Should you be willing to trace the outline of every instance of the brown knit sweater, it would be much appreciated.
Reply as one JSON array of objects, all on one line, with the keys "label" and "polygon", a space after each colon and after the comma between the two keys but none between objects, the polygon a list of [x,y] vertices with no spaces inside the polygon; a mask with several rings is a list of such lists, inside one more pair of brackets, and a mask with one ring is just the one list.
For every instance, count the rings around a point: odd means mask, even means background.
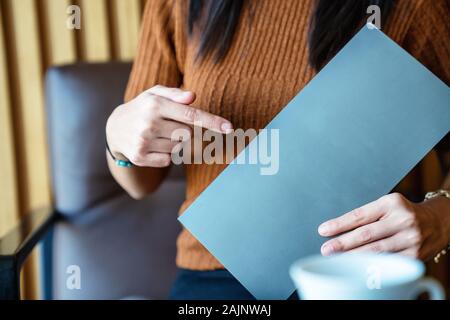
[{"label": "brown knit sweater", "polygon": [[[144,90],[157,84],[188,89],[198,94],[194,106],[229,119],[237,129],[261,129],[314,77],[315,72],[308,64],[307,35],[310,15],[314,4],[314,0],[249,0],[244,8],[232,47],[223,61],[217,64],[208,59],[198,64],[193,63],[198,41],[188,39],[186,35],[187,0],[148,0],[144,14],[139,46],[127,89],[125,100],[130,100]],[[387,24],[382,24],[383,31],[417,58],[448,84],[449,74],[449,42],[447,25],[448,19],[448,9],[446,0],[398,0]],[[177,263],[179,267],[200,270],[209,270],[223,267],[187,230],[183,230],[178,239]],[[180,213],[187,208],[204,189],[220,174],[226,165],[193,164],[185,166],[187,179],[186,200],[180,209]]]}]

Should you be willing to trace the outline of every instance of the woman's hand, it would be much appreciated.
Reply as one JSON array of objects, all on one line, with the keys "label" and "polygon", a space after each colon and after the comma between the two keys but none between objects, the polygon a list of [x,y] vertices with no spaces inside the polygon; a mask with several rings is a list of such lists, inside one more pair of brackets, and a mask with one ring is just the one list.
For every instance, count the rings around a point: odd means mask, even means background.
[{"label": "woman's hand", "polygon": [[[124,157],[137,166],[146,167],[168,167],[171,162],[171,153],[180,142],[190,138],[191,130],[191,125],[198,125],[217,132],[228,133],[232,130],[232,124],[227,120],[222,118],[189,106],[195,99],[194,93],[176,88],[170,88],[158,85],[142,93],[131,101],[116,108],[108,119],[106,130],[107,140],[112,153],[119,159]],[[183,130],[189,135],[180,137],[173,137],[174,130]]]},{"label": "woman's hand", "polygon": [[398,193],[388,195],[320,225],[318,230],[320,235],[334,238],[323,244],[321,251],[323,255],[330,255],[334,253],[350,251],[396,252],[424,260],[431,258],[448,244],[449,238],[449,221],[448,217],[450,201],[442,197],[438,197],[421,203],[412,203]]}]

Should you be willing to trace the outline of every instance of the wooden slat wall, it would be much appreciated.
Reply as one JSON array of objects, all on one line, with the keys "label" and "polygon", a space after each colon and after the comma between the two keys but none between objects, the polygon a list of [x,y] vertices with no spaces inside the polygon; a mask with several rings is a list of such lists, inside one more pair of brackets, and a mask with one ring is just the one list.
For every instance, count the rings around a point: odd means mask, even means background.
[{"label": "wooden slat wall", "polygon": [[[136,49],[139,25],[145,0],[0,0],[0,152],[2,160],[0,173],[0,235],[5,233],[16,224],[19,218],[31,210],[51,203],[51,190],[47,152],[47,145],[44,100],[44,76],[46,69],[52,66],[82,61],[89,62],[102,62],[114,60],[131,61]],[[35,252],[25,266],[23,278],[25,282],[23,297],[29,299],[38,297],[37,265]],[[69,30],[66,26],[66,21],[69,16],[66,10],[69,5],[79,5],[81,9],[81,30]]]},{"label": "wooden slat wall", "polygon": [[76,61],[77,57],[75,32],[67,28],[66,27],[66,23],[67,15],[65,14],[67,7],[71,5],[73,1],[67,0],[41,0],[40,7],[42,26],[42,33],[46,35],[43,40],[46,48],[44,50],[45,65],[56,65],[72,63]]},{"label": "wooden slat wall", "polygon": [[111,47],[108,22],[108,14],[105,0],[81,0],[80,4],[82,11],[81,49],[82,59],[88,61],[97,62],[106,61],[111,58]]},{"label": "wooden slat wall", "polygon": [[21,119],[15,122],[16,128],[16,145],[19,154],[18,161],[20,168],[20,175],[24,183],[21,184],[21,197],[23,210],[28,212],[29,210],[49,203],[50,198],[49,187],[49,178],[47,161],[43,88],[42,73],[43,68],[40,44],[40,36],[38,26],[37,6],[35,0],[7,0],[9,4],[7,13],[10,17],[11,35],[14,39],[14,55],[11,60],[10,66],[15,75],[11,84],[13,88],[14,114],[16,119]]},{"label": "wooden slat wall", "polygon": [[[42,65],[40,47],[39,26],[36,1],[30,0],[15,1],[8,0],[8,9],[5,13],[9,18],[10,36],[14,39],[10,64],[11,70],[14,74],[11,81],[13,102],[14,108],[12,109],[15,121],[15,136],[18,170],[20,197],[20,206],[22,214],[36,208],[50,203],[49,178],[47,160],[43,104]],[[36,258],[30,258],[24,268],[24,282],[28,284],[24,289],[24,296],[31,298],[36,298],[37,277],[33,277],[32,270],[37,269]],[[32,257],[36,255],[35,251]]]},{"label": "wooden slat wall", "polygon": [[0,181],[3,187],[0,196],[0,236],[4,235],[11,226],[15,225],[18,219],[18,209],[17,185],[15,177],[15,163],[14,144],[11,109],[8,78],[8,66],[6,60],[6,50],[4,38],[4,31],[2,15],[0,13],[0,154],[2,158],[2,164],[0,167]]},{"label": "wooden slat wall", "polygon": [[141,10],[141,4],[140,0],[113,0],[112,13],[113,29],[112,36],[113,50],[114,56],[121,60],[130,60],[133,58],[138,39],[138,34],[140,22]]}]

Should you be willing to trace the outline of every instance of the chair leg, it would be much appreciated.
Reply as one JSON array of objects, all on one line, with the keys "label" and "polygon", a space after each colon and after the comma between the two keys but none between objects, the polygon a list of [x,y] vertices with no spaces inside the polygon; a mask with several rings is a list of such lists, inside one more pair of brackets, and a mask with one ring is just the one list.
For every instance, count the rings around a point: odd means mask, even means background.
[{"label": "chair leg", "polygon": [[0,300],[20,300],[20,269],[16,259],[9,257],[0,257]]},{"label": "chair leg", "polygon": [[42,274],[41,276],[42,298],[45,300],[53,300],[53,232],[53,228],[48,231],[48,232],[42,241],[41,248],[41,270]]}]

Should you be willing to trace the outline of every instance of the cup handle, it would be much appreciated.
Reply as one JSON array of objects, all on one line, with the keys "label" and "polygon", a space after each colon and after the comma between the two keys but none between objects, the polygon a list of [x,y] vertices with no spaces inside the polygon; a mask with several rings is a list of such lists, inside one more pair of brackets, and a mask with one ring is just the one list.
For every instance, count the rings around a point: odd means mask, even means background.
[{"label": "cup handle", "polygon": [[425,278],[419,280],[412,292],[411,294],[411,298],[414,299],[418,297],[421,293],[423,293],[427,292],[430,296],[430,300],[444,300],[445,298],[445,293],[443,288],[440,284],[439,282],[434,279],[429,277],[425,277]]}]

